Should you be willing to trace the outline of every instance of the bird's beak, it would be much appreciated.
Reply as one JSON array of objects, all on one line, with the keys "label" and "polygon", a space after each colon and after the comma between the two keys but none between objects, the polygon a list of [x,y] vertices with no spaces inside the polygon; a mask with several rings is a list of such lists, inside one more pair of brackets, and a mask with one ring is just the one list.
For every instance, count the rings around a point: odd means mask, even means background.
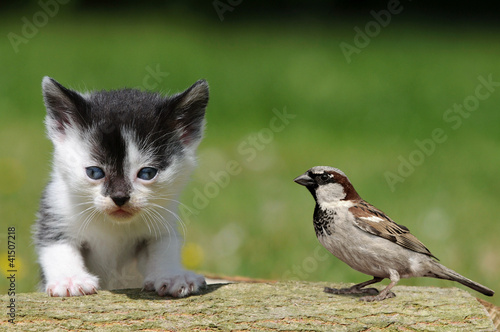
[{"label": "bird's beak", "polygon": [[315,181],[309,176],[308,176],[307,173],[303,174],[294,179],[294,182],[307,187],[310,186],[315,185]]}]

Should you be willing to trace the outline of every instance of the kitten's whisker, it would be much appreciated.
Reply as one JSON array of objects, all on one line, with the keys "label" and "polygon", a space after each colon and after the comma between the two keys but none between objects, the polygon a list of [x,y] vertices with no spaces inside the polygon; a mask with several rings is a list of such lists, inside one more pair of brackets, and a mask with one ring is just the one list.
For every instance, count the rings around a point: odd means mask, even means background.
[{"label": "kitten's whisker", "polygon": [[[193,210],[187,205],[176,199],[172,199],[168,197],[170,196],[161,195],[155,196],[156,199],[159,199],[167,201],[176,203],[186,208],[189,212],[193,213]],[[177,196],[172,194],[171,196]]]},{"label": "kitten's whisker", "polygon": [[185,224],[179,216],[174,212],[160,205],[152,203],[151,205],[157,208],[159,208],[169,213],[176,218],[177,221],[180,226],[181,226],[182,230],[182,235],[185,236],[186,234],[186,228]]},{"label": "kitten's whisker", "polygon": [[152,218],[156,223],[159,228],[160,224],[162,227],[166,229],[167,232],[170,236],[170,231],[169,224],[163,217],[160,213],[153,208],[149,208],[149,211]]},{"label": "kitten's whisker", "polygon": [[153,208],[149,208],[149,209],[154,217],[155,220],[161,225],[162,225],[165,230],[166,230],[169,237],[173,234],[171,233],[177,233],[176,231],[168,220],[166,220],[162,214],[155,209]]},{"label": "kitten's whisker", "polygon": [[98,214],[98,210],[92,207],[91,207],[83,211],[90,211],[90,212],[81,224],[78,231],[77,235],[77,239],[81,235],[94,219],[94,217]]},{"label": "kitten's whisker", "polygon": [[150,203],[151,206],[158,208],[170,213],[171,215],[175,217],[175,218],[178,222],[182,222],[181,218],[174,212],[171,210],[165,207],[155,203]]},{"label": "kitten's whisker", "polygon": [[80,202],[82,203],[78,203],[73,205],[74,207],[87,206],[92,205],[92,202]]},{"label": "kitten's whisker", "polygon": [[163,226],[163,227],[167,232],[169,236],[170,234],[170,225],[159,212],[155,209],[149,206],[148,211],[151,218],[158,230],[159,235],[163,234],[160,227]]},{"label": "kitten's whisker", "polygon": [[[90,208],[93,208],[93,202],[91,201],[87,201],[89,202],[82,202],[74,205],[74,207],[77,207],[84,206],[88,205],[89,207],[81,212],[80,211],[80,215],[83,211],[84,212]],[[78,216],[78,215],[79,214],[75,215]]]},{"label": "kitten's whisker", "polygon": [[[144,222],[148,228],[149,234],[152,235],[152,232],[150,224],[148,218],[148,212],[144,210],[142,215],[141,215]],[[155,238],[156,240],[156,237]]]},{"label": "kitten's whisker", "polygon": [[148,227],[149,232],[152,236],[152,229],[154,232],[155,237],[156,241],[158,239],[158,235],[156,225],[156,223],[151,213],[148,209],[143,209],[144,213],[143,215],[143,219]]},{"label": "kitten's whisker", "polygon": [[94,206],[90,206],[85,209],[81,211],[75,215],[73,216],[76,218],[77,218],[84,214],[93,209],[95,209],[95,207]]},{"label": "kitten's whisker", "polygon": [[[169,213],[175,217],[178,223],[181,227],[182,230],[182,234],[185,238],[187,231],[185,224],[179,216],[174,212],[160,205],[152,203],[151,205],[154,207],[159,208]],[[169,223],[163,217],[158,211],[154,210],[152,210],[156,213],[164,220],[168,223],[168,226],[172,227],[173,230],[173,226]]]}]

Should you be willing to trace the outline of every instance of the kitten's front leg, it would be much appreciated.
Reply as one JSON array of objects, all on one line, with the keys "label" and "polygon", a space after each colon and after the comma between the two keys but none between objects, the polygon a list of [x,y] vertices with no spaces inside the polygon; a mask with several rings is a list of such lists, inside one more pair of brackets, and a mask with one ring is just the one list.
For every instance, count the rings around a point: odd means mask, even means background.
[{"label": "kitten's front leg", "polygon": [[98,278],[88,272],[85,267],[83,258],[80,251],[71,244],[60,242],[62,243],[53,243],[39,248],[39,258],[45,281],[44,287],[46,292],[51,296],[58,297],[74,296],[89,295],[97,292],[98,284]]},{"label": "kitten's front leg", "polygon": [[151,240],[148,244],[147,251],[140,261],[140,269],[142,266],[145,276],[143,289],[147,291],[155,291],[161,296],[169,295],[175,297],[184,297],[196,293],[201,288],[206,286],[205,278],[201,275],[196,274],[183,268],[180,262],[180,255],[181,241],[174,235],[167,238],[163,238],[156,240]]}]

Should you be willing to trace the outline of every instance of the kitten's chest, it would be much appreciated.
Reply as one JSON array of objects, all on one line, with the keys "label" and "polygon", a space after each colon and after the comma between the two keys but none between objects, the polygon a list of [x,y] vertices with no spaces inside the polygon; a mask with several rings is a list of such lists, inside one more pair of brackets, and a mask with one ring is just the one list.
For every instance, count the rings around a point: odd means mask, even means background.
[{"label": "kitten's chest", "polygon": [[80,233],[79,241],[83,255],[90,265],[106,268],[119,268],[131,261],[137,253],[139,245],[144,242],[144,237],[141,233],[127,225],[109,225],[104,221],[99,221],[90,226],[84,231]]},{"label": "kitten's chest", "polygon": [[115,269],[119,268],[127,263],[127,261],[131,260],[134,252],[133,247],[134,247],[133,243],[122,241],[112,237],[108,237],[106,241],[101,238],[86,239],[81,242],[81,252],[89,268],[98,268]]},{"label": "kitten's chest", "polygon": [[100,284],[103,289],[123,288],[134,287],[140,287],[142,278],[137,271],[137,256],[145,246],[145,241],[137,239],[125,239],[108,235],[105,239],[101,237],[89,239],[81,243],[81,250],[86,266],[90,273],[97,275],[100,280]]}]

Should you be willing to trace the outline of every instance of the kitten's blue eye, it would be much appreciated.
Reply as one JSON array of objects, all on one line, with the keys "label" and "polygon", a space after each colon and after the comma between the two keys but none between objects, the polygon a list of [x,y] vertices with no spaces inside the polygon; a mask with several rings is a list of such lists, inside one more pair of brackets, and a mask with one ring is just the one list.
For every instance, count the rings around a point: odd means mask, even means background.
[{"label": "kitten's blue eye", "polygon": [[104,178],[105,174],[104,172],[101,168],[94,166],[90,167],[87,167],[86,169],[86,173],[88,177],[94,180],[98,180]]},{"label": "kitten's blue eye", "polygon": [[156,175],[158,171],[157,170],[157,169],[150,167],[144,167],[138,172],[137,177],[143,180],[152,180]]}]

